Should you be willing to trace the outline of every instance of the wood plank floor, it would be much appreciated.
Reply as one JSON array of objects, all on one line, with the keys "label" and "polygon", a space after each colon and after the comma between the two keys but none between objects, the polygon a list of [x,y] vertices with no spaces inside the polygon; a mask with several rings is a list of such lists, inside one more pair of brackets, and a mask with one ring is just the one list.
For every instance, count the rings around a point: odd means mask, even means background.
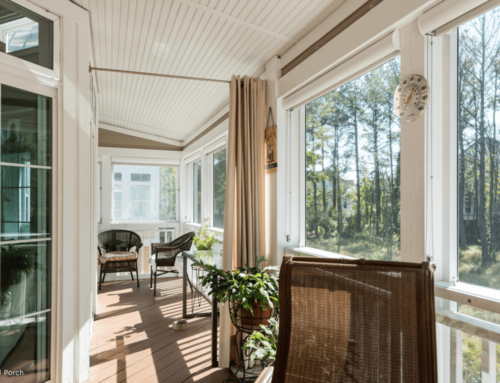
[{"label": "wood plank floor", "polygon": [[[190,328],[183,331],[173,331],[170,326],[174,320],[182,317],[182,278],[163,278],[158,280],[156,298],[149,286],[149,280],[141,280],[141,287],[137,288],[136,282],[128,281],[105,282],[98,296],[98,307],[93,329],[90,357],[90,382],[123,382],[214,383],[223,382],[230,374],[228,369],[211,368],[211,336],[210,317],[189,319]],[[211,306],[203,299],[200,306],[196,305],[195,311],[209,311]]]}]

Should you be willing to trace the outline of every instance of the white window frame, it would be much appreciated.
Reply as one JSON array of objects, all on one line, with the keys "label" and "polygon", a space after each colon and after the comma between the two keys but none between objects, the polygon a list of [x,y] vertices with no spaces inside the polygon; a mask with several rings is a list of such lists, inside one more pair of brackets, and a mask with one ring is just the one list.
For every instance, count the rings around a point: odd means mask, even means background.
[{"label": "white window frame", "polygon": [[61,38],[60,31],[61,26],[60,17],[26,0],[14,0],[14,3],[31,11],[53,22],[53,68],[52,70],[16,57],[6,54],[0,54],[0,65],[8,68],[1,68],[10,70],[16,75],[31,81],[35,81],[41,84],[55,87],[59,86],[61,62],[60,61]]},{"label": "white window frame", "polygon": [[491,312],[500,313],[500,291],[476,285],[460,282],[458,271],[458,213],[457,209],[458,179],[458,139],[457,124],[458,102],[457,96],[458,66],[457,54],[458,38],[457,30],[455,29],[445,34],[428,40],[428,50],[432,57],[429,61],[429,79],[434,95],[427,117],[428,121],[427,131],[434,138],[426,143],[431,146],[426,149],[426,184],[428,200],[426,204],[426,252],[431,260],[437,264],[435,290],[436,296]]},{"label": "white window frame", "polygon": [[[458,277],[458,250],[457,181],[457,64],[457,30],[453,30],[439,37],[427,37],[426,73],[434,94],[425,117],[426,132],[425,171],[426,192],[425,219],[426,257],[437,265],[436,274],[435,292],[438,297],[500,314],[500,292],[496,290],[460,282]],[[298,123],[300,154],[300,172],[299,176],[300,198],[299,222],[300,226],[300,243],[298,248],[290,248],[286,251],[297,254],[332,258],[347,257],[337,253],[306,247],[305,156],[305,105],[288,112],[291,117],[287,122],[288,128]]]},{"label": "white window frame", "polygon": [[22,79],[15,76],[10,76],[0,70],[0,99],[1,97],[1,85],[5,85],[41,95],[52,99],[52,162],[51,166],[46,168],[51,170],[52,198],[51,197],[52,211],[51,237],[38,240],[27,240],[5,241],[1,245],[12,243],[21,243],[41,241],[46,241],[50,242],[51,279],[50,284],[51,291],[50,300],[50,308],[36,313],[29,314],[29,316],[46,313],[50,313],[50,355],[50,379],[47,383],[53,382],[57,371],[57,356],[60,350],[56,340],[57,317],[60,313],[60,309],[57,304],[58,300],[58,286],[62,283],[58,276],[58,269],[57,265],[59,260],[58,248],[59,244],[57,211],[58,201],[58,191],[57,187],[60,168],[58,164],[58,160],[59,156],[56,149],[58,144],[58,138],[60,134],[57,115],[58,107],[57,97],[58,91],[55,87],[51,87]]},{"label": "white window frame", "polygon": [[[109,188],[104,186],[106,182],[104,178],[103,179],[103,192],[106,192],[106,189],[110,190],[111,203],[109,208],[110,210],[110,226],[129,227],[150,227],[152,226],[173,224],[177,225],[180,221],[179,192],[180,166],[180,160],[170,160],[149,158],[117,157],[112,157],[109,159],[111,162],[111,170],[109,178]],[[114,165],[141,166],[145,166],[172,167],[176,168],[176,220],[138,221],[118,221],[114,220]],[[132,185],[143,185],[147,183],[138,181],[130,181]],[[151,200],[151,208],[153,208],[155,201]]]},{"label": "white window frame", "polygon": [[[189,229],[198,230],[204,223],[206,218],[210,216],[209,230],[221,234],[223,233],[223,229],[213,227],[213,154],[227,147],[227,133],[224,134],[213,140],[188,156],[183,160],[186,177],[185,182],[186,191],[187,189],[185,204],[185,223]],[[201,160],[201,170],[202,174],[201,187],[202,191],[201,206],[201,225],[193,221],[193,164]]]}]

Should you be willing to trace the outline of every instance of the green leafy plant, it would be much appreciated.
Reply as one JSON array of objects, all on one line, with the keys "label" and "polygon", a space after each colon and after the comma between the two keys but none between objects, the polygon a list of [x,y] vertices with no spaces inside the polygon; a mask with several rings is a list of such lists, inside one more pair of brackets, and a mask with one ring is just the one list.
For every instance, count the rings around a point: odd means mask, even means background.
[{"label": "green leafy plant", "polygon": [[20,282],[21,280],[22,273],[26,274],[34,268],[34,262],[32,257],[23,249],[10,245],[2,247],[2,263],[0,273],[0,306],[2,306],[10,301],[10,290],[12,286]]},{"label": "green leafy plant", "polygon": [[198,251],[202,251],[211,250],[212,246],[216,244],[218,241],[217,237],[209,231],[209,225],[210,217],[205,218],[205,224],[201,227],[199,232],[195,236],[193,239],[194,244]]},{"label": "green leafy plant", "polygon": [[279,328],[279,324],[273,317],[269,321],[269,326],[260,325],[262,331],[255,331],[248,337],[243,349],[248,350],[253,350],[251,357],[251,361],[256,359],[266,361],[267,364],[272,365],[276,358]]},{"label": "green leafy plant", "polygon": [[272,308],[279,308],[278,294],[279,282],[279,267],[271,266],[261,269],[259,264],[267,261],[264,257],[255,255],[256,259],[256,267],[249,267],[245,262],[245,266],[233,272],[225,271],[212,265],[206,264],[201,261],[197,264],[206,268],[208,272],[202,280],[203,286],[207,286],[222,304],[230,300],[234,306],[233,318],[236,320],[237,313],[241,310],[248,310],[253,314],[253,308],[252,303],[258,302],[264,312],[268,306]]}]

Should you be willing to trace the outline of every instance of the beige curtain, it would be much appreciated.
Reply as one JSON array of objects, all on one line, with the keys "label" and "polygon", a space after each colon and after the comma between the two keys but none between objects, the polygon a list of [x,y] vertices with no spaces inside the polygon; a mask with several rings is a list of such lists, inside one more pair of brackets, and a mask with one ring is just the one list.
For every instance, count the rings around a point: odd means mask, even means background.
[{"label": "beige curtain", "polygon": [[[228,270],[234,270],[246,263],[250,266],[255,266],[255,255],[265,255],[265,146],[264,137],[267,113],[266,102],[266,81],[258,78],[240,77],[233,76],[230,85],[229,127],[227,149],[227,162],[225,208],[223,248],[223,269]],[[229,367],[229,361],[236,355],[230,355],[231,341],[231,336],[234,332],[230,319],[227,306],[221,309],[219,360],[221,367]]]}]

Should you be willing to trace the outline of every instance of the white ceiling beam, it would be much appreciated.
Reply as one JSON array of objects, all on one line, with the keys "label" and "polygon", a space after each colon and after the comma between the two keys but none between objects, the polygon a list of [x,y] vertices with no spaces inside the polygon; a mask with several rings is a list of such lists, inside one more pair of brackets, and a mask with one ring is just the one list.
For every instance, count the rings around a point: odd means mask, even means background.
[{"label": "white ceiling beam", "polygon": [[172,145],[181,147],[184,144],[180,141],[169,139],[158,136],[140,132],[125,128],[100,122],[99,123],[99,128],[119,133],[137,137],[154,141]]},{"label": "white ceiling beam", "polygon": [[179,0],[180,2],[185,4],[199,9],[225,19],[231,21],[235,23],[274,37],[285,41],[295,43],[297,40],[281,34],[277,33],[273,31],[259,26],[238,18],[217,10],[201,4],[195,2],[191,0]]}]

